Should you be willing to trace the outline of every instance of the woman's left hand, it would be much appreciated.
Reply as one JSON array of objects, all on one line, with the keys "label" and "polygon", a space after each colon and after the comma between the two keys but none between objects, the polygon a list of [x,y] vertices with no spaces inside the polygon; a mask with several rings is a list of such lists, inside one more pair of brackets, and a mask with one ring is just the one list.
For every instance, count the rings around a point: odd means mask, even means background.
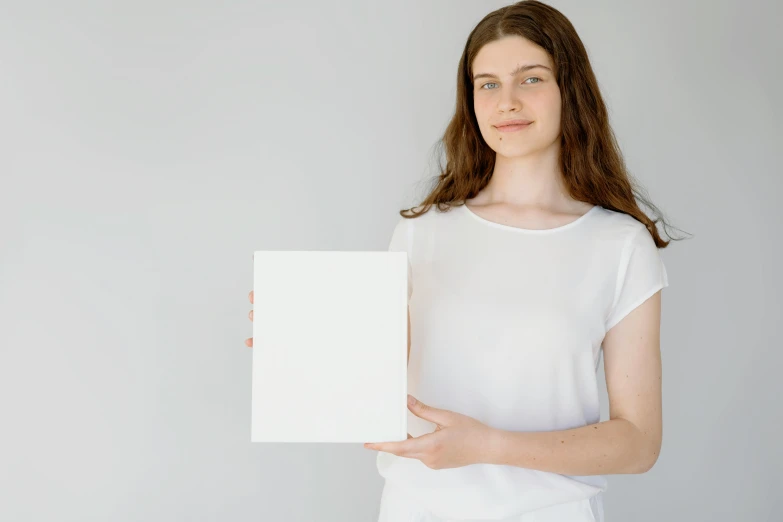
[{"label": "woman's left hand", "polygon": [[401,457],[418,459],[431,469],[440,469],[460,467],[466,465],[485,462],[495,433],[494,429],[471,417],[448,410],[435,408],[421,403],[409,395],[408,407],[412,413],[421,418],[437,424],[435,431],[415,438],[409,434],[406,441],[378,443],[364,443],[365,448],[388,452]]}]

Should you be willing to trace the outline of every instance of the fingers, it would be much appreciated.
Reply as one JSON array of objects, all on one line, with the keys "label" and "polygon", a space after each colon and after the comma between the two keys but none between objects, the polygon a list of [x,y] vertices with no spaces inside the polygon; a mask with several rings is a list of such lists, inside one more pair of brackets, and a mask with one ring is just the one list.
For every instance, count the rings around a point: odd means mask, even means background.
[{"label": "fingers", "polygon": [[[246,346],[251,347],[252,349],[253,344],[253,340],[252,338],[248,338],[245,342]],[[249,300],[251,304],[254,302],[254,293],[255,292],[251,291],[248,296]],[[248,315],[249,319],[253,322],[253,310],[251,310]]]}]

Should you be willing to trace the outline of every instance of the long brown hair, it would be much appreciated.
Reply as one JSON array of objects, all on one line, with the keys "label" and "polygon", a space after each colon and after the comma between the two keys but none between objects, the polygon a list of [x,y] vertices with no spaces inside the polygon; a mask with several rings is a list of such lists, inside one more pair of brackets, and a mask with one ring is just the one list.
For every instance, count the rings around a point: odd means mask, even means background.
[{"label": "long brown hair", "polygon": [[649,200],[643,187],[628,173],[618,144],[609,123],[609,117],[585,48],[570,21],[558,10],[537,0],[524,0],[492,12],[482,19],[469,35],[458,68],[456,96],[456,110],[440,142],[446,158],[445,168],[439,163],[440,173],[418,212],[414,208],[401,210],[400,216],[413,219],[426,212],[436,203],[441,210],[446,210],[476,196],[490,182],[495,164],[495,152],[486,144],[480,133],[472,101],[473,95],[472,64],[480,49],[488,43],[509,36],[520,36],[545,49],[553,60],[555,78],[561,91],[562,106],[560,164],[565,186],[573,199],[594,204],[632,216],[647,227],[659,248],[665,248],[669,242],[660,237],[656,225],[660,221],[669,224],[661,217],[652,221],[639,207],[636,197],[660,216],[660,211]]}]

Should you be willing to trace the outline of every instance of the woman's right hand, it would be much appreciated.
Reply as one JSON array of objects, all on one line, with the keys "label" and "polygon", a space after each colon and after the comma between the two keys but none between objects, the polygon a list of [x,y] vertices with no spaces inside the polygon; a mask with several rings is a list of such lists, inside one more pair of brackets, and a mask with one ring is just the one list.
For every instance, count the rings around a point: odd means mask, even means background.
[{"label": "woman's right hand", "polygon": [[[247,346],[252,348],[253,344],[253,337],[246,339],[245,343]],[[251,304],[254,302],[254,294],[252,290],[249,294],[249,300]],[[253,310],[251,309],[248,316],[251,321],[253,321]]]}]

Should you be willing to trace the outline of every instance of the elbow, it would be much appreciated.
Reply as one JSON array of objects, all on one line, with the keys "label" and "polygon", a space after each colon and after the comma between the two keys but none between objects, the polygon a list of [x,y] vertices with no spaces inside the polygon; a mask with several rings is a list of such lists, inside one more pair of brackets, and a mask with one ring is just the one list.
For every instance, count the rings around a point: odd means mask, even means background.
[{"label": "elbow", "polygon": [[657,461],[660,453],[662,438],[659,430],[658,435],[652,436],[646,432],[639,429],[632,423],[633,429],[629,437],[631,450],[629,456],[631,470],[629,472],[632,474],[640,474],[645,473],[651,470]]},{"label": "elbow", "polygon": [[652,469],[657,459],[650,459],[649,458],[640,461],[640,465],[637,467],[636,474],[641,474],[646,473]]},{"label": "elbow", "polygon": [[639,474],[648,472],[653,468],[658,459],[660,453],[661,443],[659,439],[658,441],[649,442],[643,445],[644,449],[642,455],[637,459],[638,465],[637,469]]}]

